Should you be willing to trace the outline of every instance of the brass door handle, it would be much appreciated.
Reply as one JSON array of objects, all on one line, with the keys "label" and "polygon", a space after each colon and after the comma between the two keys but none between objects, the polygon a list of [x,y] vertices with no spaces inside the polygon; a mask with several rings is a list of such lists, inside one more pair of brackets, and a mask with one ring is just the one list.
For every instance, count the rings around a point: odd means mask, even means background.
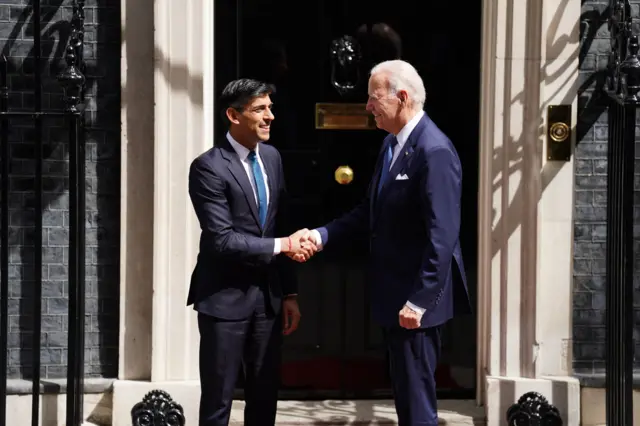
[{"label": "brass door handle", "polygon": [[354,172],[348,165],[344,165],[339,167],[335,170],[334,177],[337,183],[341,185],[346,185],[350,184],[353,180],[354,176]]}]

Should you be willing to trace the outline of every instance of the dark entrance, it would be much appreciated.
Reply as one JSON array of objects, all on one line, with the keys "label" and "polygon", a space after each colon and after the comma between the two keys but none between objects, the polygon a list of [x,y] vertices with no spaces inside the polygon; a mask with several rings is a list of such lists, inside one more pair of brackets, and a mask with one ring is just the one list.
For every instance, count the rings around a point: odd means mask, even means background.
[{"label": "dark entrance", "polygon": [[[314,0],[303,2],[288,0],[223,0],[215,3],[215,69],[217,94],[229,80],[239,77],[254,77],[274,82],[277,88],[271,143],[279,148],[283,158],[288,188],[294,200],[294,225],[299,228],[320,226],[356,205],[365,193],[384,134],[381,130],[329,130],[316,128],[315,104],[329,102],[366,103],[368,72],[372,65],[382,60],[399,57],[412,63],[422,75],[427,89],[426,111],[456,145],[463,164],[464,177],[462,243],[472,297],[476,296],[476,283],[479,85],[481,1],[475,0],[465,5],[465,14],[457,14],[454,27],[450,6],[444,2],[405,2],[404,6],[370,0]],[[324,252],[300,268],[300,300],[303,318],[299,331],[286,340],[283,378],[284,392],[292,398],[319,397],[382,397],[390,394],[385,357],[378,328],[370,321],[367,288],[364,278],[367,241],[353,241],[350,246]],[[441,397],[473,397],[475,389],[476,337],[475,317],[452,320],[444,334],[443,353],[437,376]],[[331,42],[345,35],[353,36],[362,49],[361,86],[349,97],[342,97],[332,84]],[[347,165],[354,171],[354,180],[349,184],[339,184],[333,175],[337,168]],[[217,126],[219,138],[225,126]]]}]

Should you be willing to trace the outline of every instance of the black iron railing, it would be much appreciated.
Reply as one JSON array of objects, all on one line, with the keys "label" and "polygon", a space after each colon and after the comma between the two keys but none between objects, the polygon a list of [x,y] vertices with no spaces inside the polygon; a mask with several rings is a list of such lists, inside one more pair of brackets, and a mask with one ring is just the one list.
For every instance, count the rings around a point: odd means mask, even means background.
[{"label": "black iron railing", "polygon": [[49,119],[66,118],[69,138],[69,207],[70,213],[69,270],[69,313],[67,399],[66,426],[77,426],[82,424],[84,362],[85,232],[85,158],[82,134],[82,117],[78,107],[82,97],[85,79],[81,70],[83,50],[84,20],[84,0],[74,0],[70,40],[65,52],[66,66],[57,78],[64,91],[64,107],[62,111],[44,111],[42,87],[43,71],[42,63],[49,58],[43,58],[41,45],[42,39],[41,0],[32,0],[29,5],[33,23],[34,52],[33,57],[33,87],[34,107],[32,111],[9,111],[8,61],[4,54],[0,59],[0,151],[2,156],[0,166],[1,180],[0,229],[0,426],[7,425],[7,359],[8,347],[9,245],[10,224],[9,220],[10,174],[10,160],[9,133],[12,119],[31,119],[34,127],[35,171],[34,191],[35,201],[33,208],[35,212],[34,254],[33,271],[34,277],[32,353],[32,426],[40,423],[41,342],[43,218],[43,128]]},{"label": "black iron railing", "polygon": [[633,340],[634,316],[633,266],[634,262],[633,231],[634,167],[637,110],[640,105],[640,67],[638,37],[632,33],[631,7],[628,0],[610,0],[609,30],[611,37],[611,49],[606,87],[609,101],[608,114],[608,146],[606,266],[607,285],[606,292],[606,421],[609,426],[631,426],[633,422],[633,370],[634,344]]}]

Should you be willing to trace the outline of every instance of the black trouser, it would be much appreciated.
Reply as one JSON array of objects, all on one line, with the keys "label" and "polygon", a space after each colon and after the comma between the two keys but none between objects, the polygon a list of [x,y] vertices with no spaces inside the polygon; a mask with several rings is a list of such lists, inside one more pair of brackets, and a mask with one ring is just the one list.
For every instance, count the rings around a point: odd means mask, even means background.
[{"label": "black trouser", "polygon": [[409,330],[399,327],[385,328],[385,334],[390,364],[390,371],[399,426],[438,426],[435,373],[441,350],[440,327],[421,329]]},{"label": "black trouser", "polygon": [[198,313],[198,324],[201,338],[199,359],[200,365],[201,396],[199,415],[199,426],[228,426],[234,391],[241,365],[244,369],[245,381],[245,403],[244,424],[248,426],[263,426],[274,425],[277,405],[277,397],[280,379],[280,368],[282,333],[282,321],[280,315],[274,315],[266,305],[264,295],[260,293],[254,313],[247,319],[236,321],[223,320]]}]

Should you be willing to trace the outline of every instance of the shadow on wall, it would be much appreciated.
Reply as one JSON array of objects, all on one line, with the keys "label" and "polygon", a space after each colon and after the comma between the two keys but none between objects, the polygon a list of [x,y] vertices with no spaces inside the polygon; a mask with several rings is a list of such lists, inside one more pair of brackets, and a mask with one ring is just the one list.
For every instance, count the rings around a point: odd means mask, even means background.
[{"label": "shadow on wall", "polygon": [[[525,215],[509,213],[509,210],[522,211],[524,201],[532,197],[537,201],[549,184],[560,170],[556,165],[548,163],[540,169],[535,165],[542,164],[542,147],[539,142],[544,138],[546,131],[543,118],[546,112],[546,106],[538,110],[523,108],[522,122],[525,123],[519,138],[509,136],[502,146],[494,149],[492,170],[496,171],[493,180],[492,194],[507,186],[510,178],[517,174],[526,176],[539,175],[540,179],[535,179],[541,186],[525,188],[520,182],[508,205],[503,205],[501,213],[494,209],[492,220],[499,216],[498,220],[493,227],[494,231],[493,240],[507,242],[509,236],[526,220],[533,219]],[[575,74],[571,72],[574,64],[572,59],[567,59],[563,65],[553,64],[553,73],[543,60],[540,68],[529,66],[525,68],[524,81],[535,81],[539,79],[546,87],[557,87],[556,93],[568,93],[558,103],[571,103],[574,91],[569,87],[575,84]],[[546,52],[565,52],[572,41],[577,39],[578,23],[570,34],[557,34],[560,22],[571,1],[563,0],[557,9],[548,27]],[[512,77],[510,68],[507,72],[504,97],[504,110],[509,112],[514,104],[533,105],[540,104],[540,86],[529,85],[521,92],[514,95],[509,90]],[[533,20],[528,20],[524,44],[528,46],[538,46],[537,40],[545,36],[539,29],[543,27]],[[509,135],[511,131],[511,121],[514,117],[506,113],[502,127],[503,134]],[[507,41],[505,48],[504,57],[508,57],[512,45]],[[492,256],[506,248],[501,246],[496,246]],[[533,57],[540,57],[541,52],[526,52]],[[507,13],[513,15],[512,5]],[[564,56],[571,56],[571,52],[566,52]],[[536,247],[529,241],[532,247]]]},{"label": "shadow on wall", "polygon": [[[600,67],[593,67],[597,69],[585,79],[581,79],[578,89],[578,118],[576,132],[577,130],[576,142],[580,143],[588,132],[606,110],[608,103],[603,92],[606,78],[606,68]],[[590,69],[592,64],[587,64],[588,61],[587,56],[598,33],[603,27],[607,25],[607,20],[610,14],[610,9],[608,6],[601,11],[595,10],[590,10],[583,13],[580,18],[580,49],[579,58],[580,68]]]},{"label": "shadow on wall", "polygon": [[[48,117],[43,123],[43,185],[42,212],[35,212],[35,129],[31,119],[12,119],[9,124],[10,162],[10,202],[9,377],[29,379],[31,375],[34,320],[33,312],[35,235],[34,220],[36,214],[43,215],[43,234],[41,371],[43,378],[66,378],[68,323],[68,261],[69,257],[68,136],[66,122]],[[85,110],[86,172],[86,284],[85,370],[88,377],[116,377],[118,361],[119,223],[120,163],[120,83],[119,1],[95,0],[86,2],[85,15],[84,71],[86,78]],[[62,55],[70,37],[72,9],[72,0],[51,0],[42,3],[40,28],[42,52],[41,68],[35,71],[33,37],[36,26],[33,21],[33,0],[27,6],[11,6],[11,25],[0,25],[0,48],[9,61],[9,109],[15,111],[31,111],[34,106],[34,74],[42,74],[43,111],[62,110],[64,93],[55,76],[66,66]]]},{"label": "shadow on wall", "polygon": [[[500,295],[508,294],[508,266],[510,262],[520,263],[522,259],[535,259],[538,242],[538,206],[542,195],[561,170],[566,169],[564,163],[544,162],[542,142],[546,135],[545,119],[548,98],[559,104],[569,104],[573,102],[577,87],[577,72],[575,60],[578,53],[579,26],[577,21],[569,31],[559,30],[564,17],[571,14],[570,8],[574,7],[572,0],[561,0],[548,20],[544,18],[544,11],[539,1],[526,0],[527,17],[523,40],[517,43],[525,46],[525,58],[541,58],[540,61],[505,61],[504,80],[504,91],[491,100],[505,113],[495,125],[494,135],[502,135],[502,144],[493,148],[490,167],[493,171],[490,187],[481,189],[494,207],[485,213],[480,232],[486,234],[480,239],[489,243],[490,251],[480,249],[482,265],[499,256]],[[538,279],[538,262],[525,261],[521,263],[519,274],[523,284],[521,292],[522,303],[520,309],[531,311],[535,306],[536,283]],[[506,33],[513,33],[515,5],[508,3],[505,11]],[[502,51],[491,52],[501,58],[512,58],[514,41],[507,37]],[[513,244],[512,236],[520,231],[520,248],[516,253],[517,259],[510,258],[509,243]],[[535,335],[534,322],[522,321],[520,325],[522,335]],[[533,365],[533,353],[520,347],[520,357],[526,365]],[[507,297],[500,297],[499,311],[507,310]],[[522,90],[516,94],[511,90],[522,83]],[[514,134],[512,123],[519,123],[516,127],[520,134]],[[546,44],[543,51],[540,40]],[[499,334],[507,333],[503,327]],[[537,81],[541,84],[525,84]],[[490,73],[496,70],[482,70]],[[489,324],[486,317],[483,324]]]}]

